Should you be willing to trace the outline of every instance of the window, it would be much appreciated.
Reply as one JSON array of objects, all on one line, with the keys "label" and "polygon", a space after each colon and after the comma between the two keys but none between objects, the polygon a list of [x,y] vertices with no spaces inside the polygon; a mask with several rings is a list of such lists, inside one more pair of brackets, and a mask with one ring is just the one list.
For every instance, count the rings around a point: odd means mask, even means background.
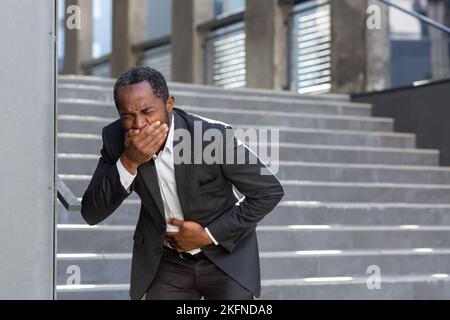
[{"label": "window", "polygon": [[147,25],[148,31],[148,39],[151,40],[157,39],[171,34],[171,21],[172,15],[171,11],[172,5],[172,0],[148,0],[148,21]]},{"label": "window", "polygon": [[215,3],[215,12],[216,16],[226,15],[238,12],[245,10],[245,0],[216,0]]},{"label": "window", "polygon": [[92,55],[93,58],[97,58],[111,53],[112,49],[112,0],[93,0],[93,32]]}]

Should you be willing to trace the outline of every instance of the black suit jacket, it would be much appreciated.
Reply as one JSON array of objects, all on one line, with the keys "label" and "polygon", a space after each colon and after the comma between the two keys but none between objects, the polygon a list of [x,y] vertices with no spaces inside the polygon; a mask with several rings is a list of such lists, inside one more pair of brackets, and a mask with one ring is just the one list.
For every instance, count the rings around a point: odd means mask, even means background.
[{"label": "black suit jacket", "polygon": [[[195,221],[208,229],[220,245],[209,245],[202,248],[204,254],[221,269],[258,297],[260,296],[260,269],[258,247],[255,229],[258,222],[276,206],[284,195],[282,186],[274,175],[261,175],[260,170],[266,166],[252,153],[234,138],[224,144],[222,157],[231,152],[244,151],[246,159],[252,155],[256,157],[256,164],[185,164],[174,164],[178,195],[185,220]],[[131,187],[141,198],[141,206],[139,218],[133,238],[134,240],[131,276],[130,296],[133,300],[142,298],[152,281],[157,271],[162,252],[166,227],[163,205],[156,174],[154,160],[150,161],[138,167],[138,174]],[[103,145],[99,162],[91,181],[82,198],[82,215],[88,224],[95,225],[102,221],[112,214],[129,195],[122,185],[116,164],[123,151],[124,131],[119,119],[102,130]],[[223,123],[208,119],[174,108],[174,121],[175,129],[183,128],[193,134],[195,121],[201,121],[203,133],[206,129],[218,129],[225,137],[225,129],[231,127]],[[233,189],[233,184],[246,198],[238,203],[238,198]],[[191,160],[194,155],[190,153]],[[208,144],[204,143],[203,148]]]}]

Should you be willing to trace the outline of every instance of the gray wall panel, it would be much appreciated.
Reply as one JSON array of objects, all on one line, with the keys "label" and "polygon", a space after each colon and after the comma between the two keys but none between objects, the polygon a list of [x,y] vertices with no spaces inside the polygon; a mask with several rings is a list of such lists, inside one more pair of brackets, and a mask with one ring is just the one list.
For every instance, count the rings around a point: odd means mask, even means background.
[{"label": "gray wall panel", "polygon": [[1,157],[0,178],[0,299],[49,299],[53,298],[54,256],[54,140],[54,126],[55,102],[54,98],[55,34],[55,0],[0,0],[0,20],[2,24],[0,31],[0,122],[0,151]]}]

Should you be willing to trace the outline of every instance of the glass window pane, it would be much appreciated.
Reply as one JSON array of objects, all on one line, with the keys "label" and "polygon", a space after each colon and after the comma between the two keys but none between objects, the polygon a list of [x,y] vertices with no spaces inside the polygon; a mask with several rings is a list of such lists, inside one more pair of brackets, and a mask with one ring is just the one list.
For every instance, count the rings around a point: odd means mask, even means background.
[{"label": "glass window pane", "polygon": [[151,40],[157,39],[171,34],[171,15],[172,0],[148,0],[148,39]]},{"label": "glass window pane", "polygon": [[237,12],[245,10],[245,0],[216,0],[215,5],[215,10],[216,16],[222,15],[226,15]]},{"label": "glass window pane", "polygon": [[65,25],[65,1],[63,0],[58,0],[58,37],[58,68],[60,72],[63,69],[64,65],[64,53]]},{"label": "glass window pane", "polygon": [[93,58],[97,58],[111,53],[112,49],[112,0],[93,0],[93,33],[92,54]]}]

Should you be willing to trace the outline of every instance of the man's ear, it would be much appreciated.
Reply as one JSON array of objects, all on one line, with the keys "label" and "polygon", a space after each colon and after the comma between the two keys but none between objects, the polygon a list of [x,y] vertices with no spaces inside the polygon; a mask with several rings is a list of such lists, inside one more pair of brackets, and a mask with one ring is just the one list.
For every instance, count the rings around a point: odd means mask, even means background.
[{"label": "man's ear", "polygon": [[171,113],[173,110],[174,104],[175,106],[175,97],[173,96],[169,96],[166,103],[166,108],[167,112]]}]

